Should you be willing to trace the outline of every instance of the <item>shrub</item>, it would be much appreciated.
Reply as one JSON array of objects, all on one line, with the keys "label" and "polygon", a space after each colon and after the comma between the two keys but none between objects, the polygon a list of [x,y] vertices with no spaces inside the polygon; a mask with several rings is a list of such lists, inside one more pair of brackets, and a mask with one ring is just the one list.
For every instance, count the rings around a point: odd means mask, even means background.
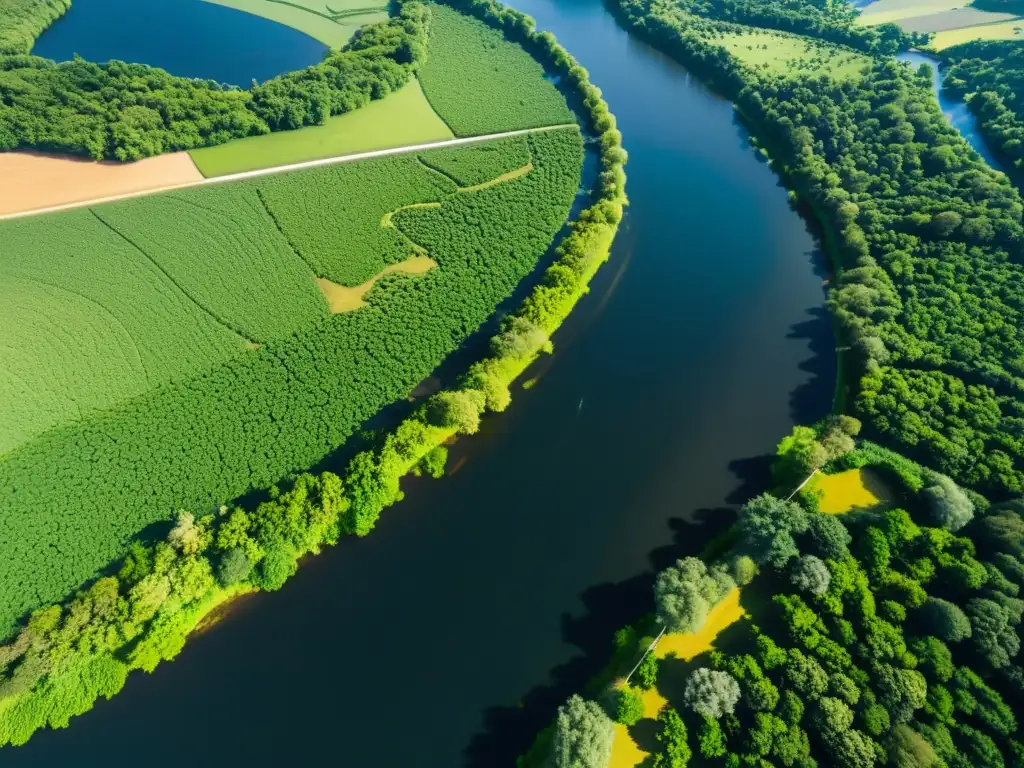
[{"label": "shrub", "polygon": [[616,701],[616,721],[627,726],[632,726],[644,717],[644,702],[639,692],[626,686],[617,690]]},{"label": "shrub", "polygon": [[734,711],[740,696],[740,687],[736,679],[726,672],[704,668],[700,668],[691,674],[687,682],[684,695],[685,704],[698,714],[710,718],[719,718]]}]

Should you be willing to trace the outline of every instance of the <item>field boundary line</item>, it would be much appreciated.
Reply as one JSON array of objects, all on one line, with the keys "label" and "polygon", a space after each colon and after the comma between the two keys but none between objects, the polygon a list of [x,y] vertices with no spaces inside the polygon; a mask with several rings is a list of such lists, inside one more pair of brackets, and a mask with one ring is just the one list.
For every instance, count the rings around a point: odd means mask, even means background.
[{"label": "field boundary line", "polygon": [[10,220],[82,208],[173,191],[203,186],[226,183],[369,159],[467,145],[543,132],[580,127],[575,123],[569,123],[474,136],[450,139],[422,144],[412,145],[341,155],[260,169],[137,191],[44,207],[31,210],[0,215],[0,221]]}]

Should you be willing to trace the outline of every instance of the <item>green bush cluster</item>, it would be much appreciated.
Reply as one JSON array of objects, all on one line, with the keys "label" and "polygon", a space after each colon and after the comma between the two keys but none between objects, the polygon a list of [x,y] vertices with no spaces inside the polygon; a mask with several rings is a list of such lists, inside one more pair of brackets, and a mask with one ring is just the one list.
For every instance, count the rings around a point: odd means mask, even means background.
[{"label": "green bush cluster", "polygon": [[[978,40],[951,47],[940,52],[942,59],[948,66],[942,86],[954,95],[966,98],[969,108],[979,119],[984,136],[989,143],[1009,164],[1018,169],[1024,167],[1024,107],[1019,96],[1024,90],[1024,50],[1018,41],[986,41]],[[976,0],[972,5],[993,11],[1021,13],[1024,8],[1019,0]]]},{"label": "green bush cluster", "polygon": [[428,53],[419,75],[427,100],[456,135],[464,136],[576,122],[564,99],[552,83],[544,81],[544,68],[516,42],[506,39],[500,30],[443,5],[432,5]]},{"label": "green bush cluster", "polygon": [[[323,62],[243,90],[211,81],[177,77],[147,65],[113,61],[102,65],[78,59],[60,63],[26,54],[25,35],[37,35],[70,4],[61,0],[35,4],[31,21],[10,27],[5,23],[8,4],[14,12],[26,5],[26,0],[5,0],[0,10],[0,113],[0,151],[24,148],[89,156],[96,159],[133,160],[162,153],[220,144],[232,139],[324,123],[330,116],[349,112],[403,87],[425,57],[429,10],[421,3],[407,3],[396,17],[362,28],[342,50],[330,52]],[[14,43],[5,45],[13,55],[3,55],[6,37],[13,35]]]},{"label": "green bush cluster", "polygon": [[507,173],[526,166],[530,159],[528,149],[521,139],[520,141],[501,146],[489,143],[449,150],[436,150],[420,157],[424,163],[450,178],[461,187],[467,187],[483,183]]},{"label": "green bush cluster", "polygon": [[[582,161],[582,143],[578,130],[568,129],[530,135],[528,140],[534,168],[528,175],[471,193],[451,192],[438,207],[403,209],[393,216],[394,226],[436,260],[438,267],[419,277],[391,276],[377,284],[363,309],[319,320],[184,380],[167,382],[114,409],[50,431],[13,451],[0,462],[0,553],[0,635],[26,610],[59,599],[119,556],[130,536],[178,508],[204,510],[316,463],[386,404],[404,397],[493,312],[494,308],[533,268],[563,224],[576,193]],[[268,201],[300,199],[321,177],[346,173],[338,166],[273,178]],[[411,158],[371,161],[383,177],[401,173],[401,161],[416,173],[438,176]],[[308,220],[277,217],[286,237],[313,225]],[[363,211],[362,226],[379,227],[382,211]],[[347,187],[346,198],[358,198],[362,188]],[[258,188],[269,179],[251,181]]]},{"label": "green bush cluster", "polygon": [[29,53],[37,37],[51,24],[65,13],[71,5],[71,0],[1,0],[0,5],[0,55],[23,54]]}]

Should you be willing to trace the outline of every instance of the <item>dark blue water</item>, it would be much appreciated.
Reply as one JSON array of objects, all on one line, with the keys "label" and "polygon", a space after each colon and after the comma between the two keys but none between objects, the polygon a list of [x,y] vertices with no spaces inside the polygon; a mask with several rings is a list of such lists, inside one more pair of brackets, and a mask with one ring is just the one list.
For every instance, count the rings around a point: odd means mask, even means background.
[{"label": "dark blue water", "polygon": [[261,82],[277,75],[318,63],[328,49],[324,44],[294,29],[260,17],[200,0],[75,0],[69,12],[43,33],[32,50],[32,54],[61,61],[71,60],[76,53],[89,61],[104,62],[113,59],[158,67],[178,76],[201,78],[249,88],[253,79]]},{"label": "dark blue water", "polygon": [[940,72],[938,60],[930,56],[916,52],[906,52],[897,56],[900,60],[910,64],[915,70],[922,64],[928,64],[932,71],[932,85],[941,110],[950,123],[985,161],[991,168],[1007,173],[1006,169],[997,158],[983,135],[977,118],[969,109],[966,103],[960,98],[951,96],[942,89],[944,75]]}]

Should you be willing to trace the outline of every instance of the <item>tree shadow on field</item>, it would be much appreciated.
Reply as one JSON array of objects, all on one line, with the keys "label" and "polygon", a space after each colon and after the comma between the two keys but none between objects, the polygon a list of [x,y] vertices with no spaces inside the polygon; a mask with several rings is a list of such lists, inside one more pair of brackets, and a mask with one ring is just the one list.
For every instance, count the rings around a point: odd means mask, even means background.
[{"label": "tree shadow on field", "polygon": [[484,728],[471,741],[464,752],[466,765],[482,768],[511,765],[513,756],[525,753],[538,733],[550,723],[557,709],[572,693],[583,692],[592,696],[600,692],[586,689],[588,683],[600,673],[612,656],[612,639],[617,629],[634,624],[654,610],[653,595],[654,575],[680,558],[699,555],[708,543],[729,529],[736,516],[732,507],[698,509],[689,519],[673,518],[668,522],[673,535],[672,542],[649,553],[651,570],[617,583],[610,582],[591,587],[581,594],[584,611],[576,617],[566,613],[561,616],[562,640],[583,652],[549,672],[548,681],[531,689],[516,706],[493,706],[484,711]]}]

